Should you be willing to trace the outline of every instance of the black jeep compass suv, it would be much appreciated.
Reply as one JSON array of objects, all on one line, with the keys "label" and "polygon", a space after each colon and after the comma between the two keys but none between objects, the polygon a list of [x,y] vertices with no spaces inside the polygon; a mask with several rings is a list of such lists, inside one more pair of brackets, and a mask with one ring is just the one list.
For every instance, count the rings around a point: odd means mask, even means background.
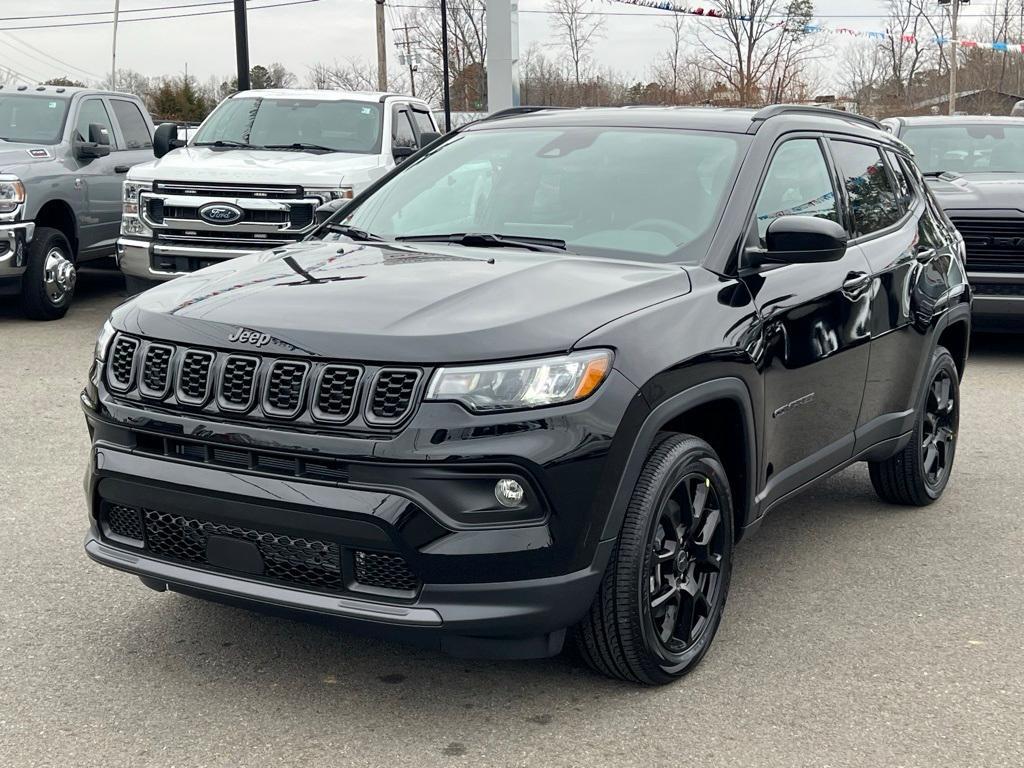
[{"label": "black jeep compass suv", "polygon": [[602,673],[649,684],[666,683],[691,669],[710,647],[726,602],[735,543],[806,484],[861,460],[869,463],[874,487],[889,502],[924,506],[939,497],[950,478],[957,437],[960,380],[967,356],[971,305],[959,240],[940,213],[902,143],[865,118],[801,108],[773,107],[756,112],[650,108],[512,111],[472,124],[429,145],[325,222],[313,240],[225,262],[154,289],[116,308],[98,340],[84,404],[92,445],[86,484],[90,527],[85,550],[97,562],[138,575],[152,588],[327,614],[373,631],[468,655],[528,657],[556,654],[570,632],[585,658]]}]

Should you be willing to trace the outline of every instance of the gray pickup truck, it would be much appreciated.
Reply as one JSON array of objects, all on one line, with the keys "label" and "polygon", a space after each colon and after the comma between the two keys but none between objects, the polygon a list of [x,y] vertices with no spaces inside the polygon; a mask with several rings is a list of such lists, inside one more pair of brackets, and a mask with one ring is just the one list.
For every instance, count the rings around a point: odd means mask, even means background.
[{"label": "gray pickup truck", "polygon": [[80,88],[24,85],[0,90],[0,296],[20,296],[27,316],[43,320],[58,319],[66,313],[74,294],[77,266],[85,262],[114,256],[122,212],[122,181],[131,166],[152,159],[153,123],[143,103],[133,95]]}]

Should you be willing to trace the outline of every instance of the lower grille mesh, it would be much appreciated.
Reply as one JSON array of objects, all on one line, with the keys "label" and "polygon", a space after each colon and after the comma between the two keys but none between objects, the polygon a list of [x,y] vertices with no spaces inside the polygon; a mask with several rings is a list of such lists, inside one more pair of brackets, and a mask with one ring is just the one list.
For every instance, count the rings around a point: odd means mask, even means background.
[{"label": "lower grille mesh", "polygon": [[129,506],[111,504],[107,506],[105,513],[108,530],[114,535],[140,542],[143,540],[143,527],[140,515],[138,510]]},{"label": "lower grille mesh", "polygon": [[207,544],[210,536],[222,536],[251,542],[256,545],[263,560],[265,577],[319,589],[339,590],[342,586],[339,548],[337,544],[310,539],[298,538],[230,525],[216,523],[145,509],[146,547],[154,553],[165,557],[197,563],[207,563]]},{"label": "lower grille mesh", "polygon": [[363,585],[403,591],[415,591],[418,586],[418,580],[409,570],[404,558],[398,555],[374,552],[356,551],[355,556],[355,567],[356,581]]}]

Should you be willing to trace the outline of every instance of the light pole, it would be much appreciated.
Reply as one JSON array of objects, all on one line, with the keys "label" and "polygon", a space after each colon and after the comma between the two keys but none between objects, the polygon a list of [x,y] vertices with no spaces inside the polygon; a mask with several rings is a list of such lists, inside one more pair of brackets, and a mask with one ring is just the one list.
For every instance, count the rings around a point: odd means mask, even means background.
[{"label": "light pole", "polygon": [[440,0],[441,24],[442,58],[443,90],[443,94],[445,125],[445,132],[451,132],[451,110],[450,101],[448,37],[447,10],[447,0]]},{"label": "light pole", "polygon": [[250,78],[246,8],[246,0],[234,0],[235,37],[238,90],[243,92],[250,89]]}]

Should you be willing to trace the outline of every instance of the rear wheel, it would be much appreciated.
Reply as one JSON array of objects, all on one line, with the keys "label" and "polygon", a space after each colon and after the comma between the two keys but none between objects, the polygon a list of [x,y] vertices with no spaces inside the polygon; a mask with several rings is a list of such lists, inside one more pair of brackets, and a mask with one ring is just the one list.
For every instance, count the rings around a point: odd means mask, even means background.
[{"label": "rear wheel", "polygon": [[959,419],[959,377],[955,364],[949,352],[944,347],[937,347],[928,376],[928,386],[924,400],[920,405],[912,437],[907,446],[896,456],[882,462],[869,462],[869,474],[875,490],[883,500],[897,504],[926,507],[941,496],[949,480],[954,462]]},{"label": "rear wheel", "polygon": [[689,435],[671,435],[662,440],[648,456],[628,507],[620,536],[590,612],[577,628],[577,643],[584,658],[595,669],[609,676],[650,685],[670,683],[693,668],[708,650],[719,625],[726,600],[731,572],[733,544],[731,496],[727,476],[714,450],[704,441]]},{"label": "rear wheel", "polygon": [[65,236],[59,230],[39,226],[32,241],[28,246],[26,272],[23,277],[22,294],[25,312],[30,318],[40,320],[54,320],[65,316],[73,298],[77,276],[71,248]]}]

